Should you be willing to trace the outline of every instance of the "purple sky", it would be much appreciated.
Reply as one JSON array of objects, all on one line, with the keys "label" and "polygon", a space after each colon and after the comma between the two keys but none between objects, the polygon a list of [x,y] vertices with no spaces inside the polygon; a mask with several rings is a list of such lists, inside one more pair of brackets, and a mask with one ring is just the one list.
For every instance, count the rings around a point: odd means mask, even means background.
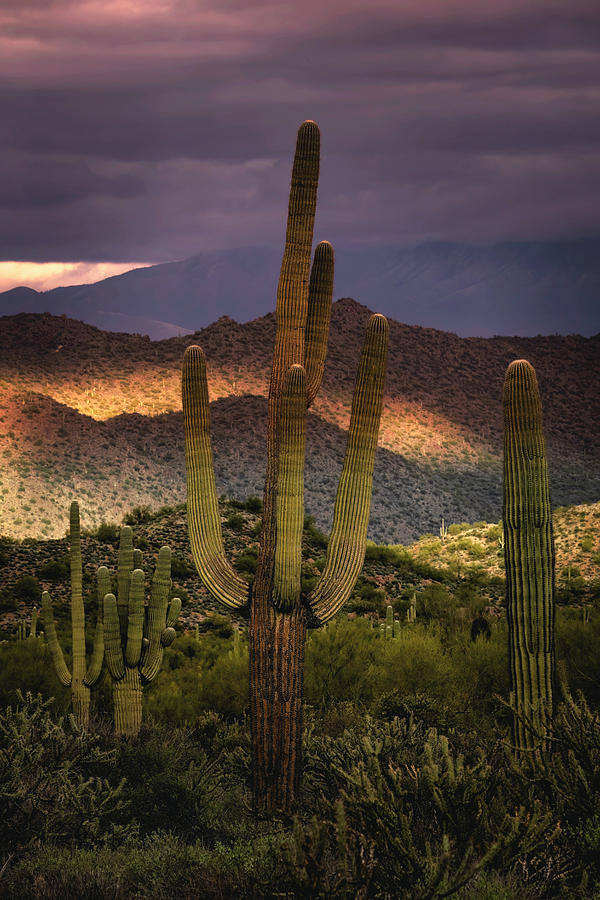
[{"label": "purple sky", "polygon": [[315,118],[322,131],[322,166],[316,239],[327,238],[337,245],[412,243],[433,239],[472,241],[565,239],[600,235],[600,8],[599,0],[368,0],[326,0],[265,4],[240,0],[72,0],[2,0],[0,7],[0,261],[151,262],[180,259],[203,250],[281,242],[295,131],[304,118]]}]

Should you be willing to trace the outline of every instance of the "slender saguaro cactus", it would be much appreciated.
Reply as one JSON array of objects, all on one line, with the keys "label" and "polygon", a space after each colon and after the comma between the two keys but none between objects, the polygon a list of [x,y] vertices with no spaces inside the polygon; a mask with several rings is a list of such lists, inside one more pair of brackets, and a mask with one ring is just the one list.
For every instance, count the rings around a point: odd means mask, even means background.
[{"label": "slender saguaro cactus", "polygon": [[508,366],[504,386],[504,478],[503,509],[511,694],[514,710],[513,732],[515,745],[519,751],[536,749],[552,712],[554,665],[554,552],[547,463],[538,385],[534,369],[526,360],[516,360]]},{"label": "slender saguaro cactus", "polygon": [[113,702],[115,731],[117,735],[136,736],[139,732],[142,720],[142,698],[143,686],[153,680],[160,668],[165,647],[171,644],[175,636],[174,626],[181,608],[180,598],[168,599],[171,583],[171,552],[169,546],[161,548],[152,582],[150,600],[146,606],[144,572],[139,568],[133,569],[134,561],[141,562],[139,551],[134,551],[131,528],[125,525],[121,531],[118,564],[118,598],[111,593],[108,572],[103,566],[99,571],[99,576],[109,587],[103,598],[104,609],[106,656],[107,667],[113,683]]},{"label": "slender saguaro cactus", "polygon": [[349,596],[364,561],[374,462],[380,420],[389,328],[383,315],[371,316],[359,363],[344,464],[338,488],[325,568],[313,591],[305,597],[301,592],[301,545],[304,511],[303,484],[306,414],[320,387],[327,345],[333,288],[333,249],[327,241],[317,245],[311,270],[310,262],[319,168],[320,136],[316,123],[307,120],[299,129],[292,175],[285,246],[277,294],[277,324],[268,405],[267,456],[261,543],[253,589],[231,567],[224,554],[211,450],[208,393],[204,358],[200,347],[189,346],[184,359],[182,388],[186,446],[189,532],[193,556],[203,582],[215,598],[231,608],[249,612],[250,687],[254,810],[268,813],[291,808],[300,773],[304,652],[307,627],[320,627],[337,613]]},{"label": "slender saguaro cactus", "polygon": [[48,592],[42,593],[42,610],[44,629],[47,636],[52,659],[57,675],[63,684],[71,687],[73,715],[76,721],[87,730],[89,723],[90,690],[97,682],[101,674],[104,651],[104,631],[101,599],[98,608],[98,616],[90,664],[86,664],[85,617],[82,590],[82,567],[79,507],[77,502],[73,501],[70,508],[70,563],[71,585],[72,661],[72,672],[67,668],[57,635],[53,615],[51,598]]}]

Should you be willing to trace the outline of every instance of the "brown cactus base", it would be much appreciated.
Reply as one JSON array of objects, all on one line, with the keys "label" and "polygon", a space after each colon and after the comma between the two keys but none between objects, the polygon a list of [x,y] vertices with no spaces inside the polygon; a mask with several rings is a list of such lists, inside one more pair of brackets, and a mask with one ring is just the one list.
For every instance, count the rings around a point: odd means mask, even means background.
[{"label": "brown cactus base", "polygon": [[83,684],[72,685],[72,704],[73,716],[76,723],[85,730],[88,730],[89,726],[90,690]]},{"label": "brown cactus base", "polygon": [[253,806],[256,814],[269,816],[275,813],[287,813],[291,811],[299,784],[302,749],[302,717],[304,652],[307,628],[305,610],[301,607],[287,613],[276,613],[270,602],[266,603],[255,596],[249,624],[250,686],[253,774]]}]

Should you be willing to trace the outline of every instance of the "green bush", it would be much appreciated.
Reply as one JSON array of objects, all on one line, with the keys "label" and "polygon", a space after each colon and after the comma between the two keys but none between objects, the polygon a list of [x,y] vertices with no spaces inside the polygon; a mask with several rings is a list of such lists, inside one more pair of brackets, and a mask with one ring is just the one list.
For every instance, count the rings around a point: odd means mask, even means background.
[{"label": "green bush", "polygon": [[102,522],[98,528],[96,534],[98,540],[103,543],[116,544],[118,539],[118,530],[116,524]]},{"label": "green bush", "polygon": [[122,804],[122,780],[113,786],[95,772],[104,764],[114,764],[115,751],[105,751],[99,746],[97,738],[79,728],[71,717],[55,719],[51,712],[51,701],[18,692],[16,708],[9,707],[0,716],[0,807],[3,811],[0,821],[0,845],[7,851],[42,842],[88,846],[110,841],[115,834],[114,821]]},{"label": "green bush", "polygon": [[70,565],[69,556],[59,559],[50,559],[45,562],[38,568],[37,573],[38,578],[48,581],[62,581],[68,578],[70,570]]},{"label": "green bush", "polygon": [[242,532],[244,525],[245,520],[244,520],[243,516],[237,513],[232,513],[234,514],[229,515],[225,522],[226,526],[233,531],[238,533]]}]

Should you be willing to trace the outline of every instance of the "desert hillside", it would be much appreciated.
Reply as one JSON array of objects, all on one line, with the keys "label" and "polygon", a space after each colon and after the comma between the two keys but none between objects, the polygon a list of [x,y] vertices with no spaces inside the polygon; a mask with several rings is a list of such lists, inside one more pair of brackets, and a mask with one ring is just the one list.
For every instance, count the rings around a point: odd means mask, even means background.
[{"label": "desert hillside", "polygon": [[[185,346],[198,342],[205,350],[209,368],[215,462],[219,491],[238,498],[261,493],[264,468],[264,433],[268,379],[274,332],[273,314],[242,325],[223,318],[194,335],[154,342],[139,335],[108,333],[68,318],[31,313],[0,319],[0,451],[4,463],[0,472],[0,532],[14,537],[63,535],[67,503],[76,496],[81,502],[83,523],[93,528],[103,520],[120,521],[125,511],[139,505],[154,507],[183,501],[185,481],[179,369]],[[374,488],[370,537],[389,543],[414,539],[426,531],[437,531],[442,515],[448,523],[499,519],[502,440],[501,392],[505,368],[512,359],[526,357],[536,366],[544,408],[554,503],[560,505],[596,501],[600,495],[600,416],[600,338],[560,337],[470,339],[392,321],[388,372]],[[328,529],[344,447],[354,377],[368,310],[348,298],[334,304],[329,351],[321,392],[309,417],[306,477],[306,506],[322,528]]]}]

